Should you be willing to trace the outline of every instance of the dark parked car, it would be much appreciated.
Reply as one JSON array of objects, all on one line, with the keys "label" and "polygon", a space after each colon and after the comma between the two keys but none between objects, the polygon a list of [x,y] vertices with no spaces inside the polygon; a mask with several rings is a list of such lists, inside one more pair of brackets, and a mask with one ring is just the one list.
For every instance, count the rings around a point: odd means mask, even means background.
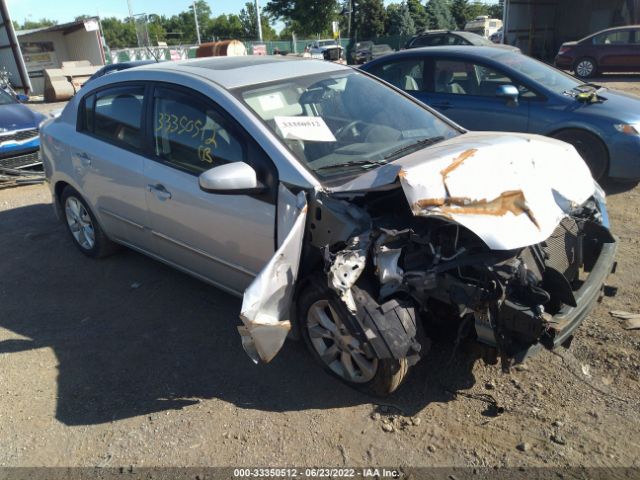
[{"label": "dark parked car", "polygon": [[[405,48],[408,49],[422,47],[467,45],[476,46],[496,46],[494,43],[482,36],[471,32],[442,30],[432,30],[415,35],[406,43]],[[497,45],[501,48],[517,51],[521,51],[516,47],[505,45]]]},{"label": "dark parked car", "polygon": [[140,60],[134,61],[122,62],[111,64],[106,65],[97,71],[90,77],[88,81],[95,80],[93,79],[99,78],[105,75],[132,68],[149,64],[156,63],[156,60]]},{"label": "dark parked car", "polygon": [[640,25],[608,29],[598,32],[578,41],[564,43],[560,48],[555,60],[555,65],[559,68],[574,71],[577,76],[583,78],[590,78],[598,73],[611,72],[640,72]]},{"label": "dark parked car", "polygon": [[546,135],[568,142],[576,148],[591,169],[595,179],[605,176],[629,180],[640,178],[640,100],[636,97],[590,84],[586,84],[567,74],[527,56],[493,47],[464,48],[460,47],[435,47],[405,50],[365,64],[362,68],[412,95],[470,130],[482,130],[524,132]]},{"label": "dark parked car", "polygon": [[0,89],[0,168],[18,169],[33,166],[40,163],[39,152],[40,145],[39,134],[39,123],[47,117],[39,113],[33,111],[25,105],[21,104],[16,97]]},{"label": "dark parked car", "polygon": [[394,51],[389,45],[385,44],[376,45],[370,41],[363,41],[356,44],[354,53],[352,57],[354,64],[362,64],[393,52]]}]

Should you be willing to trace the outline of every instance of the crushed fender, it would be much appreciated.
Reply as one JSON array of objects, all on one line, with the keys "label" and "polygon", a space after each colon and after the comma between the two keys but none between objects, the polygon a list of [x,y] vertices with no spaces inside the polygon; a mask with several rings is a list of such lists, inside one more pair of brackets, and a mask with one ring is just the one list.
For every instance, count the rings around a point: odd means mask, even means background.
[{"label": "crushed fender", "polygon": [[304,192],[295,195],[281,184],[279,191],[278,211],[284,221],[278,221],[278,228],[290,228],[286,234],[278,232],[279,247],[271,259],[245,291],[240,317],[244,325],[238,327],[244,349],[254,362],[262,361],[267,362],[271,361],[281,348],[291,327],[290,319],[291,305],[300,263],[307,209],[307,204]]}]

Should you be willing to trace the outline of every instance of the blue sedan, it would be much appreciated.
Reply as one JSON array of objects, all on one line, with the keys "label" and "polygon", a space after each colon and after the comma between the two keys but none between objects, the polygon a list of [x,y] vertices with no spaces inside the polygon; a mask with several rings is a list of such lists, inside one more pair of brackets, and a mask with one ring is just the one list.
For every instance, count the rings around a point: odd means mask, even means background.
[{"label": "blue sedan", "polygon": [[594,178],[608,177],[626,180],[640,180],[640,98],[581,81],[541,62],[521,54],[490,47],[431,47],[401,51],[367,63],[360,68],[399,88],[437,110],[469,130],[483,130],[525,132],[550,136],[572,144],[590,167]]},{"label": "blue sedan", "polygon": [[39,113],[33,111],[21,103],[12,95],[0,89],[0,168],[18,169],[40,164],[39,151],[40,144],[39,133],[39,123],[47,117]]}]

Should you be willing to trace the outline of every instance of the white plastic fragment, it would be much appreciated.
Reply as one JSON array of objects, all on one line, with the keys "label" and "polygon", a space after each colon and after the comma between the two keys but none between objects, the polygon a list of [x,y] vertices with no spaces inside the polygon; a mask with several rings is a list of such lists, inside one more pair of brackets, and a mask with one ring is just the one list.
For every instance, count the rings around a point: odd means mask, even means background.
[{"label": "white plastic fragment", "polygon": [[270,362],[281,348],[291,327],[289,316],[291,309],[292,299],[300,262],[306,217],[307,205],[304,191],[294,196],[286,187],[280,186],[278,212],[286,212],[288,220],[277,223],[279,228],[290,227],[281,242],[278,238],[279,247],[271,259],[245,291],[240,316],[244,325],[238,327],[244,349],[254,362]]},{"label": "white plastic fragment", "polygon": [[347,307],[352,313],[356,313],[356,307],[351,288],[360,276],[366,265],[366,249],[359,249],[357,250],[344,250],[336,254],[335,258],[329,270],[329,284],[331,288],[340,294],[340,297]]}]

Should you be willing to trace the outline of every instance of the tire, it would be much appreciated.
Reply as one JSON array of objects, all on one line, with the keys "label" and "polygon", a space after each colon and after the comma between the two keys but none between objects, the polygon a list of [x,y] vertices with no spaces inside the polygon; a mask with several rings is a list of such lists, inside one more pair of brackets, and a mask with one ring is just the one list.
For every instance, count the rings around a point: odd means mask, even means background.
[{"label": "tire", "polygon": [[596,75],[598,70],[596,61],[589,57],[584,57],[577,60],[574,65],[574,71],[577,77],[582,78],[590,78]]},{"label": "tire", "polygon": [[[408,376],[409,366],[407,359],[379,359],[367,356],[360,343],[350,332],[347,326],[350,322],[341,319],[355,320],[346,307],[333,291],[328,288],[322,280],[310,282],[298,298],[298,326],[306,344],[314,357],[328,373],[350,386],[366,393],[378,396],[387,396],[396,390]],[[324,325],[335,327],[334,334]],[[350,364],[352,375],[348,374]],[[339,340],[334,340],[338,334]]]},{"label": "tire", "polygon": [[116,244],[109,239],[103,231],[93,213],[83,198],[76,190],[68,185],[63,191],[61,197],[61,205],[64,217],[63,218],[68,231],[76,247],[85,255],[92,258],[101,258],[109,255],[115,252],[117,248]]},{"label": "tire", "polygon": [[592,175],[595,180],[600,180],[605,176],[608,170],[608,150],[601,140],[595,135],[587,131],[575,129],[568,129],[554,133],[552,137],[570,144],[575,147],[591,171]]}]

